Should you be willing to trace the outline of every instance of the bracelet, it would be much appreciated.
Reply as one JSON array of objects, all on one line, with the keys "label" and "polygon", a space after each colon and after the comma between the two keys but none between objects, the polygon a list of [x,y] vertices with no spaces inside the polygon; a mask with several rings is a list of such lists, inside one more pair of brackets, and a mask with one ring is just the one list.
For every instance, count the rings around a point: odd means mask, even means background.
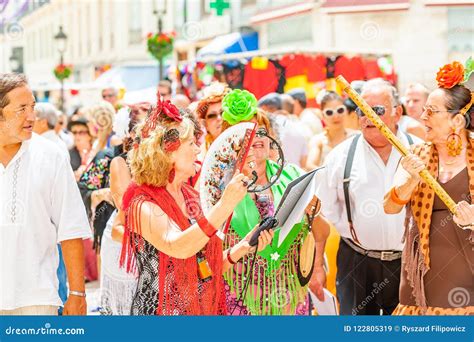
[{"label": "bracelet", "polygon": [[198,225],[205,234],[210,238],[216,234],[217,233],[217,229],[209,223],[207,219],[203,216],[197,221],[197,223]]},{"label": "bracelet", "polygon": [[86,293],[84,292],[74,291],[70,290],[69,293],[69,295],[79,296],[80,297],[84,297],[84,298],[86,297]]},{"label": "bracelet", "polygon": [[390,198],[392,201],[393,202],[401,206],[403,206],[410,202],[410,199],[404,200],[400,199],[397,193],[396,194],[395,186],[391,188],[390,194]]},{"label": "bracelet", "polygon": [[232,265],[234,265],[239,261],[233,261],[231,258],[231,249],[230,247],[227,251],[227,258],[228,262]]},{"label": "bracelet", "polygon": [[458,224],[458,227],[464,230],[474,230],[474,224],[470,223],[472,224],[462,225]]}]

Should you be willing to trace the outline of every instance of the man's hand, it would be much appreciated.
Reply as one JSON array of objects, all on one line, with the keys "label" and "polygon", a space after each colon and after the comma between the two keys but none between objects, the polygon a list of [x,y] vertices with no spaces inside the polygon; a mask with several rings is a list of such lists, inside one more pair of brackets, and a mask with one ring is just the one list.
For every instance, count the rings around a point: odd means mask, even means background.
[{"label": "man's hand", "polygon": [[84,297],[77,296],[73,295],[69,295],[69,296],[64,306],[63,315],[86,315],[87,311],[87,307],[86,298]]},{"label": "man's hand", "polygon": [[324,294],[323,289],[326,285],[326,273],[323,267],[315,265],[311,279],[309,285],[309,287],[311,290],[316,296],[320,301],[324,301]]}]

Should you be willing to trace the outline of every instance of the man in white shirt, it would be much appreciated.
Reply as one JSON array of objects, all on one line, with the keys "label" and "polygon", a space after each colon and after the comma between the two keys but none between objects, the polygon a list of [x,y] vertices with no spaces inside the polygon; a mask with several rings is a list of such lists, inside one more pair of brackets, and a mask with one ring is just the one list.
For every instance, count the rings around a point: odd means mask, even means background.
[{"label": "man in white shirt", "polygon": [[305,90],[302,88],[297,88],[287,92],[294,100],[293,113],[298,119],[299,124],[304,130],[304,135],[308,143],[313,136],[322,132],[323,132],[323,126],[321,120],[311,109],[307,108],[307,100]]},{"label": "man in white shirt", "polygon": [[84,274],[84,255],[82,238],[90,238],[90,230],[85,210],[73,174],[66,156],[55,144],[32,133],[35,117],[35,100],[23,74],[0,74],[0,241],[1,245],[0,258],[0,315],[56,315],[61,302],[58,293],[58,280],[56,273],[59,258],[56,244],[61,243],[69,281],[69,298],[65,304],[63,314],[68,315],[82,315],[86,313]]},{"label": "man in white shirt", "polygon": [[33,132],[51,141],[57,145],[69,155],[67,147],[65,143],[59,136],[55,131],[55,127],[58,121],[58,112],[54,105],[47,103],[36,103],[35,108],[36,120],[33,127]]},{"label": "man in white shirt", "polygon": [[282,101],[279,93],[270,93],[261,98],[258,103],[259,107],[267,112],[273,126],[275,132],[276,132],[281,143],[282,150],[284,154],[285,163],[290,163],[302,168],[305,167],[308,151],[307,141],[304,136],[304,132],[300,125],[298,120],[291,113],[282,111]]},{"label": "man in white shirt", "polygon": [[[349,139],[337,146],[328,154],[317,192],[322,201],[324,216],[333,223],[341,236],[337,259],[337,269],[336,284],[341,314],[349,315],[366,314],[390,314],[398,303],[398,293],[400,277],[400,260],[403,247],[402,239],[404,231],[404,211],[396,215],[385,215],[383,208],[383,197],[391,186],[396,169],[401,157],[399,153],[361,111],[357,111],[362,134]],[[362,96],[386,124],[400,139],[406,146],[422,141],[397,129],[397,123],[402,113],[396,91],[388,82],[381,80],[372,80],[365,84],[362,91]],[[351,167],[349,161],[353,157]],[[349,203],[346,204],[346,194]]]}]

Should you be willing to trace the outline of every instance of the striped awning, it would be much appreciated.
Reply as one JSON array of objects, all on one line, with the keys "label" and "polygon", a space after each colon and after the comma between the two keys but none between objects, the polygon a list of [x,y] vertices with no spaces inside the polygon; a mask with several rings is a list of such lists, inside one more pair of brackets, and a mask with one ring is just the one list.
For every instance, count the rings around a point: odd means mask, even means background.
[{"label": "striped awning", "polygon": [[321,11],[328,13],[340,13],[363,12],[389,11],[400,10],[408,10],[410,1],[408,0],[326,0],[321,7]]},{"label": "striped awning", "polygon": [[296,15],[299,15],[311,12],[315,6],[314,2],[306,0],[299,2],[286,5],[267,8],[258,12],[250,18],[250,22],[252,25],[256,25],[281,19]]}]

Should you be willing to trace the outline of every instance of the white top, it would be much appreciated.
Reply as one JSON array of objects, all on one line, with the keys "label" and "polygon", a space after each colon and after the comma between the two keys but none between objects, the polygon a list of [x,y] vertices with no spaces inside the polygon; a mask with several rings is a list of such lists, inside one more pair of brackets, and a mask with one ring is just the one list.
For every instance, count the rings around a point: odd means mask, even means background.
[{"label": "white top", "polygon": [[21,147],[6,168],[0,163],[0,268],[0,310],[9,310],[30,305],[62,305],[58,293],[58,279],[56,273],[59,261],[57,243],[65,240],[92,237],[85,209],[72,170],[64,153],[53,143],[33,133],[32,139],[22,143]]},{"label": "white top", "polygon": [[69,154],[69,152],[66,144],[54,130],[49,130],[40,135],[43,137],[53,142],[58,146],[59,146],[61,150],[62,150],[66,153],[68,160],[70,159]]},{"label": "white top", "polygon": [[59,133],[59,135],[60,139],[64,142],[68,150],[69,150],[74,147],[74,138],[72,134],[67,132],[63,130],[62,129]]},{"label": "white top", "polygon": [[311,109],[306,109],[302,111],[299,117],[300,124],[302,129],[304,130],[304,134],[307,142],[308,143],[311,138],[315,135],[323,132],[324,128],[322,124],[321,120]]},{"label": "white top", "polygon": [[[362,247],[368,250],[403,250],[402,239],[404,232],[405,208],[399,214],[391,215],[385,214],[383,207],[383,197],[392,187],[395,172],[402,156],[393,146],[390,156],[386,165],[375,150],[371,147],[362,135],[357,143],[350,179],[349,194],[351,205],[352,219],[357,236]],[[343,185],[344,171],[349,149],[354,137],[351,137],[334,148],[326,157],[325,168],[320,172],[317,193],[318,197],[322,200],[322,210],[327,219],[333,223],[342,237],[352,239],[347,218],[344,197]],[[406,135],[400,131],[397,135],[404,145],[409,146]],[[411,136],[415,144],[422,142],[418,137]]]},{"label": "white top", "polygon": [[298,120],[294,120],[290,118],[284,117],[280,117],[278,122],[281,128],[281,140],[282,148],[284,155],[285,163],[290,163],[298,166],[303,167],[300,162],[302,157],[308,156],[308,147],[306,138],[302,129]]},{"label": "white top", "polygon": [[403,131],[406,132],[408,127],[412,124],[417,124],[418,122],[418,121],[411,117],[407,115],[402,115],[399,121],[398,122],[398,128]]}]

